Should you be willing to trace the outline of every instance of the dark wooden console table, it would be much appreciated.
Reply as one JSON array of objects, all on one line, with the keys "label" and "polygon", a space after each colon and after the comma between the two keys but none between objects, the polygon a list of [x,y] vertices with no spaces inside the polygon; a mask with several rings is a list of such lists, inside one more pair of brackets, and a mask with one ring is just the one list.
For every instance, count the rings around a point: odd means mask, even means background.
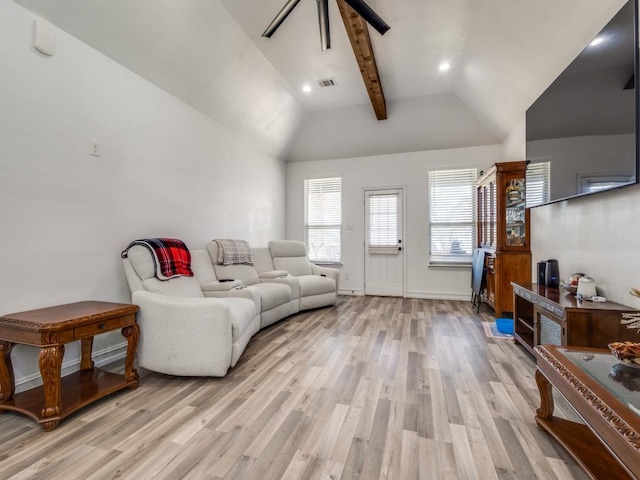
[{"label": "dark wooden console table", "polygon": [[[552,345],[543,345],[535,348],[537,361],[536,380],[539,389],[541,402],[535,417],[538,426],[549,433],[565,448],[592,479],[614,479],[619,480],[640,479],[640,405],[640,370],[622,365],[607,350],[566,348]],[[556,388],[587,424],[578,423],[553,416],[554,407],[552,387]]]},{"label": "dark wooden console table", "polygon": [[620,323],[624,312],[638,312],[635,309],[609,301],[603,302],[581,301],[568,292],[555,288],[549,288],[536,284],[524,284],[512,283],[513,288],[514,330],[514,340],[533,354],[533,348],[540,344],[552,344],[604,348],[611,342],[627,340],[639,342],[640,336],[636,329],[629,329]]},{"label": "dark wooden console table", "polygon": [[[124,388],[135,389],[138,385],[138,374],[134,367],[134,361],[139,335],[139,328],[136,322],[137,305],[92,301],[87,301],[6,315],[0,318],[0,411],[7,410],[23,413],[40,423],[46,431],[53,430],[63,418],[94,401]],[[94,367],[92,356],[93,336],[119,329],[127,341],[127,350],[124,376],[104,371]],[[10,354],[15,344],[19,344],[40,347],[39,364],[43,385],[24,392],[15,393],[15,383]],[[81,360],[80,371],[61,378],[62,362],[66,343],[81,340]]]}]

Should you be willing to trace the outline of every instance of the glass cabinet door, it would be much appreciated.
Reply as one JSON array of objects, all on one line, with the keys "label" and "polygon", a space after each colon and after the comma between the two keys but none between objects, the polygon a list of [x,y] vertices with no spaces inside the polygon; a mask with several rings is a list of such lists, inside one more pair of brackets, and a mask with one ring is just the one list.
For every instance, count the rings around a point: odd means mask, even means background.
[{"label": "glass cabinet door", "polygon": [[526,218],[525,205],[525,177],[520,178],[512,178],[507,181],[504,193],[506,210],[505,214],[506,238],[505,246],[513,246],[524,246],[526,243],[526,233],[525,222]]}]

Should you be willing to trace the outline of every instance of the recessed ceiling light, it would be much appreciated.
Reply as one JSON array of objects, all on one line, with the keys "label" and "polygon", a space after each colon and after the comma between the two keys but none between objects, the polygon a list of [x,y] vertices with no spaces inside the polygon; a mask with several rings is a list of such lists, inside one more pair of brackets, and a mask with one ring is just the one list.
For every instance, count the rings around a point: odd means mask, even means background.
[{"label": "recessed ceiling light", "polygon": [[603,42],[605,40],[601,37],[596,37],[595,39],[591,41],[589,45],[592,46],[596,46]]},{"label": "recessed ceiling light", "polygon": [[438,68],[439,68],[439,71],[446,71],[450,69],[450,64],[445,62],[445,63],[440,64]]},{"label": "recessed ceiling light", "polygon": [[306,93],[310,93],[312,90],[311,86],[309,85],[305,85],[302,87],[302,91]]}]

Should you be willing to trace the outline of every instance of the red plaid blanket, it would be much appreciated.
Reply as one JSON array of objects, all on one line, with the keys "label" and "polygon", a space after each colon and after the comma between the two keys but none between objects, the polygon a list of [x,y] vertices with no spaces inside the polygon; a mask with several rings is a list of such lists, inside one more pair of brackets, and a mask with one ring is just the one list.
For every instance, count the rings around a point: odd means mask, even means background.
[{"label": "red plaid blanket", "polygon": [[152,255],[156,269],[156,277],[162,280],[165,280],[181,276],[194,276],[191,267],[191,257],[188,249],[184,242],[178,239],[166,238],[151,238],[132,241],[127,248],[121,254],[122,258],[127,258],[127,252],[133,245],[140,245],[149,249]]}]

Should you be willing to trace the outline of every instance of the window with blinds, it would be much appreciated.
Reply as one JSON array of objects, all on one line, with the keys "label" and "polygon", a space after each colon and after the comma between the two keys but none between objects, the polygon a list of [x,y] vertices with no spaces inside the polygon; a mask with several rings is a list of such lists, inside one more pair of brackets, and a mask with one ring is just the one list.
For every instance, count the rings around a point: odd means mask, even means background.
[{"label": "window with blinds", "polygon": [[438,170],[429,172],[429,245],[430,263],[458,263],[471,262],[473,249],[475,241],[476,217],[476,189],[477,169]]},{"label": "window with blinds", "polygon": [[526,188],[525,192],[526,196],[526,207],[532,207],[549,202],[550,198],[550,161],[543,161],[541,162],[532,162],[527,165],[526,176]]},{"label": "window with blinds", "polygon": [[398,193],[385,193],[381,194],[373,193],[368,196],[369,223],[368,226],[369,233],[368,244],[368,249],[369,253],[398,253],[398,242],[399,238],[398,225],[398,205],[399,197]]},{"label": "window with blinds", "polygon": [[319,263],[339,262],[341,258],[341,233],[342,229],[341,218],[341,177],[309,179],[304,181],[305,241],[308,254],[310,260]]}]

